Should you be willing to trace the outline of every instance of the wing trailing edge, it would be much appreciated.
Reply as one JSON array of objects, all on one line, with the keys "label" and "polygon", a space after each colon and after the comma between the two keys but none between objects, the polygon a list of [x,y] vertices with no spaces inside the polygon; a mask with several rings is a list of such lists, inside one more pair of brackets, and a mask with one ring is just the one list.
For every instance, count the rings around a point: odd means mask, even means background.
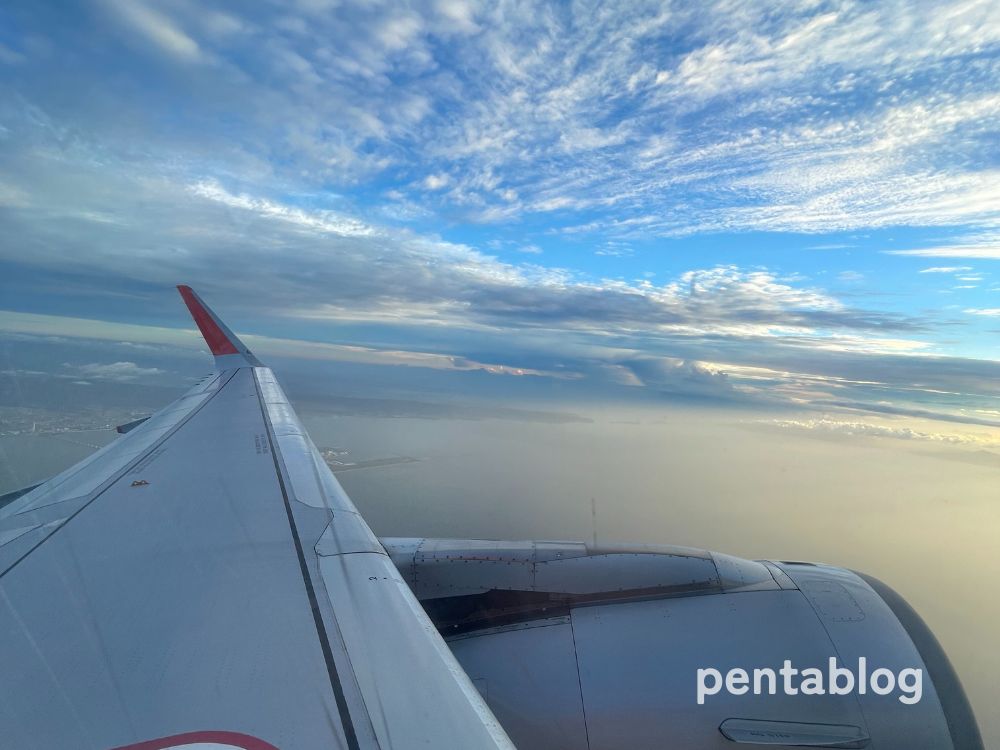
[{"label": "wing trailing edge", "polygon": [[249,349],[204,302],[190,286],[178,284],[177,288],[190,313],[215,359],[217,369],[221,370],[249,366],[262,366],[262,364]]}]

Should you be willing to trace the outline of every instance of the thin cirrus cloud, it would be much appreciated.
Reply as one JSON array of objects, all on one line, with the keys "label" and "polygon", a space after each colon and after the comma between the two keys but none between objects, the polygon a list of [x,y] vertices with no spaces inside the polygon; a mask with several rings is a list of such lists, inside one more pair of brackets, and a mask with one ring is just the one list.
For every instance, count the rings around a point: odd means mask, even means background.
[{"label": "thin cirrus cloud", "polygon": [[977,242],[960,242],[953,245],[948,245],[902,250],[886,251],[890,254],[904,256],[975,259],[982,259],[995,260],[1000,259],[1000,229],[995,236],[990,236]]},{"label": "thin cirrus cloud", "polygon": [[165,53],[183,61],[194,62],[202,60],[202,52],[197,42],[189,36],[167,16],[148,5],[120,0],[104,0],[112,16],[117,16],[123,25],[131,29],[138,36],[137,42],[144,43],[149,42]]},{"label": "thin cirrus cloud", "polygon": [[[606,232],[668,234],[743,229],[825,231],[906,223],[963,224],[997,217],[997,171],[973,158],[994,137],[1000,98],[995,86],[1000,25],[993,2],[956,3],[947,13],[936,3],[843,3],[811,9],[781,6],[661,3],[542,8],[532,14],[515,3],[396,6],[345,4],[321,13],[309,6],[279,12],[257,5],[238,18],[231,10],[178,1],[169,8],[108,0],[96,14],[110,42],[149,43],[199,78],[186,92],[207,115],[229,106],[248,126],[229,147],[256,152],[263,132],[282,163],[343,184],[395,171],[404,195],[479,221],[502,221],[533,214],[593,212],[588,222]],[[179,94],[166,79],[163,104]],[[212,145],[221,133],[199,133]]]}]

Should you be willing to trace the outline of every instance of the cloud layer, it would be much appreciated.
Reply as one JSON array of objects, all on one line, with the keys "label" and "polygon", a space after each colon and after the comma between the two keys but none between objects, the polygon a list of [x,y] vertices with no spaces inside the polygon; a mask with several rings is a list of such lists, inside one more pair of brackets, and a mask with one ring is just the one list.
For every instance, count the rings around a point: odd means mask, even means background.
[{"label": "cloud layer", "polygon": [[[992,392],[993,363],[945,355],[976,350],[963,330],[984,331],[998,308],[987,297],[1000,224],[996,115],[1000,114],[1000,13],[992,2],[777,3],[571,3],[541,6],[517,2],[330,3],[306,0],[282,6],[106,0],[61,10],[23,2],[5,11],[24,33],[0,40],[0,251],[14,310],[175,328],[178,323],[166,286],[194,282],[214,303],[256,323],[261,340],[321,341],[334,357],[412,364],[430,369],[526,374],[670,394],[803,402],[937,392],[983,397]],[[801,251],[843,259],[871,232],[906,229],[872,268],[762,261],[740,233],[826,233]],[[909,288],[889,271],[921,262],[910,273],[935,294],[980,294],[949,307],[935,299],[896,303]],[[975,258],[931,266],[923,257]]]}]

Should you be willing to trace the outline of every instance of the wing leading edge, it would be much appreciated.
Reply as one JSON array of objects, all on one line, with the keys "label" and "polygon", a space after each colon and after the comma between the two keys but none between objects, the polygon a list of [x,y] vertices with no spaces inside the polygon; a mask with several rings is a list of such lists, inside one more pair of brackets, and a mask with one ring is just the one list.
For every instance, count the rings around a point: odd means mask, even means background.
[{"label": "wing leading edge", "polygon": [[512,748],[511,743],[421,608],[385,551],[311,443],[275,377],[187,286],[179,289],[216,359],[217,373],[97,454],[14,501],[0,512],[0,681],[8,698],[0,702],[0,723],[11,746],[40,748],[155,747],[159,739],[199,733],[248,737],[268,748]]}]

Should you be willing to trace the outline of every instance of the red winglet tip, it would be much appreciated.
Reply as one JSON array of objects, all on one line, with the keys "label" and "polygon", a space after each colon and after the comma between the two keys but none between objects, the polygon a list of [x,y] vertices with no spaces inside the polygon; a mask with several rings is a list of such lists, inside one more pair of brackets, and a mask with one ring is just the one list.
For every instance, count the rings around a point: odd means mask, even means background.
[{"label": "red winglet tip", "polygon": [[238,354],[239,350],[229,338],[190,287],[186,285],[178,285],[177,288],[210,349],[211,353],[215,356],[231,354]]}]

